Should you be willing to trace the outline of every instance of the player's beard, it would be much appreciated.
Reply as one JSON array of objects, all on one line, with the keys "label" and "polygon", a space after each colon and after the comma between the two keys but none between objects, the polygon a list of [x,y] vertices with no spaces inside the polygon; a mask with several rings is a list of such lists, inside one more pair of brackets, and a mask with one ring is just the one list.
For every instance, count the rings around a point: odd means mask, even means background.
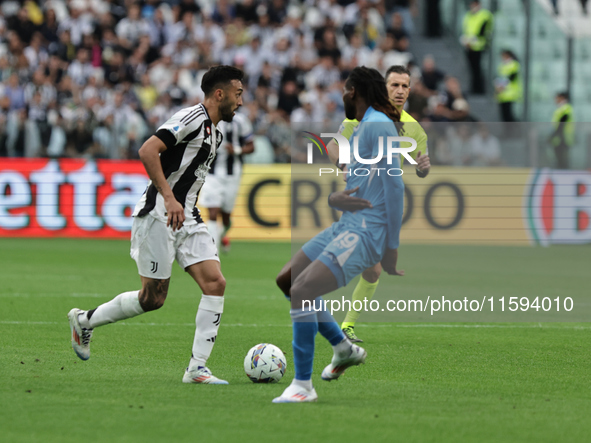
[{"label": "player's beard", "polygon": [[232,103],[228,102],[229,103],[225,103],[221,104],[219,109],[221,120],[228,122],[232,122],[234,114],[233,109]]},{"label": "player's beard", "polygon": [[347,119],[355,120],[356,116],[356,108],[354,104],[345,100],[344,103],[345,115]]}]

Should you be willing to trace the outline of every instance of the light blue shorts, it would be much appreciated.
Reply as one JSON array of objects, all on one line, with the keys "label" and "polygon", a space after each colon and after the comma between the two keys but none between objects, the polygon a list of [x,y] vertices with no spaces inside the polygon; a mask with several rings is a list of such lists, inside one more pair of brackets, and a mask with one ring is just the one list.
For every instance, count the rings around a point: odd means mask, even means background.
[{"label": "light blue shorts", "polygon": [[328,267],[335,276],[339,287],[345,286],[354,278],[365,270],[380,262],[385,250],[386,238],[386,228],[370,229],[350,226],[337,222],[318,234],[303,246],[302,250],[311,261],[318,259]]}]

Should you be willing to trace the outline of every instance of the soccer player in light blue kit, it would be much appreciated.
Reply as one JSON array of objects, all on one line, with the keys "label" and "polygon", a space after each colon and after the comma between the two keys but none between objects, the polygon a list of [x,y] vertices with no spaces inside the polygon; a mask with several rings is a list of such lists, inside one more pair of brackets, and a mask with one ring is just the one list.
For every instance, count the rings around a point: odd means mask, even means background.
[{"label": "soccer player in light blue kit", "polygon": [[[375,165],[357,164],[351,151],[352,163],[347,166],[350,173],[345,191],[332,193],[328,203],[334,208],[344,211],[341,219],[306,243],[278,275],[277,284],[291,300],[291,314],[293,325],[293,343],[295,378],[280,397],[273,399],[275,403],[316,401],[318,397],[311,381],[316,333],[320,332],[333,346],[334,354],[331,363],[322,371],[322,380],[336,380],[348,367],[364,363],[367,351],[348,340],[330,313],[325,310],[315,311],[308,302],[322,303],[322,296],[348,284],[354,277],[380,261],[387,274],[403,275],[402,271],[396,271],[397,254],[403,209],[404,184],[400,175],[400,160],[398,154],[392,157],[392,164],[387,164],[387,154]],[[389,100],[385,82],[377,70],[359,66],[353,70],[346,82],[343,97],[346,117],[361,121],[350,142],[352,150],[354,137],[358,137],[359,155],[364,159],[377,158],[379,150],[379,136],[383,141],[383,148],[386,152],[387,138],[399,135],[394,122],[400,122],[400,114]]]}]

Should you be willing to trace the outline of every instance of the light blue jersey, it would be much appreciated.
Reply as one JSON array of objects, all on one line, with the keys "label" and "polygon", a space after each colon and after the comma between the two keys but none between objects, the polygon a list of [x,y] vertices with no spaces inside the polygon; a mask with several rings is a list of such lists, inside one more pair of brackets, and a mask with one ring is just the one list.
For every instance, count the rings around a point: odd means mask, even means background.
[{"label": "light blue jersey", "polygon": [[[349,172],[346,189],[360,188],[354,195],[370,201],[373,207],[354,212],[345,211],[340,220],[305,244],[302,250],[312,261],[318,259],[328,266],[335,275],[340,286],[344,286],[352,279],[366,269],[381,261],[386,249],[397,249],[399,245],[399,235],[402,221],[404,186],[401,176],[399,154],[392,156],[392,163],[387,165],[387,138],[398,136],[397,130],[391,119],[383,113],[369,107],[360,123],[356,128],[350,140],[351,150],[351,163],[348,167]],[[383,158],[374,165],[363,164],[356,161],[354,155],[354,137],[358,137],[359,156],[364,159],[372,159],[378,157],[380,136],[383,141]]]}]

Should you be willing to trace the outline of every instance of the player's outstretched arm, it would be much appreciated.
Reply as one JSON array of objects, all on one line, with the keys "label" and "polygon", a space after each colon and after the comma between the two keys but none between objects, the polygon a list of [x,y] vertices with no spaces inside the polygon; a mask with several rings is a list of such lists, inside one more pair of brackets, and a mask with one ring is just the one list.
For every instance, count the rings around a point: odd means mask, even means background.
[{"label": "player's outstretched arm", "polygon": [[355,187],[357,188],[352,189],[334,192],[329,195],[328,201],[330,206],[335,209],[343,211],[350,211],[352,212],[373,207],[370,201],[361,198],[350,196],[359,190],[359,187]]},{"label": "player's outstretched arm", "polygon": [[173,230],[182,228],[185,218],[183,206],[177,201],[166,179],[162,168],[159,154],[165,151],[167,147],[161,139],[153,135],[143,144],[138,153],[141,160],[150,178],[156,189],[163,197],[168,217],[167,226],[172,226]]},{"label": "player's outstretched arm", "polygon": [[402,276],[406,273],[402,270],[396,270],[397,259],[398,257],[398,253],[397,249],[387,249],[381,262],[382,267],[384,271],[385,271],[390,275]]}]

